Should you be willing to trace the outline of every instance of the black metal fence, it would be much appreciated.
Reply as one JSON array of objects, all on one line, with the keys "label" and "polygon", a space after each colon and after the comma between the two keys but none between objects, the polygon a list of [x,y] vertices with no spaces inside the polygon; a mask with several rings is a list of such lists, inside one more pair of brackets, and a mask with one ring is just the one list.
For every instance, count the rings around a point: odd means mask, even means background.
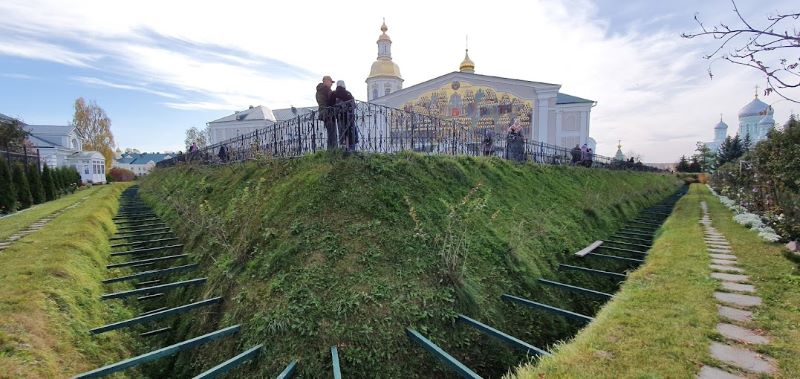
[{"label": "black metal fence", "polygon": [[307,113],[231,139],[159,162],[157,167],[166,167],[182,162],[196,162],[202,164],[222,163],[248,160],[266,156],[288,158],[333,148],[339,148],[367,153],[392,153],[411,151],[434,155],[496,156],[507,159],[558,165],[580,165],[613,169],[623,169],[645,171],[661,171],[656,168],[637,163],[622,161],[596,154],[581,154],[570,149],[533,140],[520,133],[497,132],[493,129],[469,127],[466,122],[455,119],[444,119],[370,103],[355,102],[317,112]]},{"label": "black metal fence", "polygon": [[32,151],[24,147],[22,152],[14,152],[6,150],[0,150],[0,155],[6,160],[7,164],[17,163],[15,162],[21,163],[25,165],[34,164],[34,163],[41,168],[39,152],[38,149]]}]

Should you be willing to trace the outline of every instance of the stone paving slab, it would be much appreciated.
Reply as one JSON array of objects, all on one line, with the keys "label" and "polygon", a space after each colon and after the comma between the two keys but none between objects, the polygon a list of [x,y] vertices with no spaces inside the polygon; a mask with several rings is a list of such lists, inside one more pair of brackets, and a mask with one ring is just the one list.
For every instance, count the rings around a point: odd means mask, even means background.
[{"label": "stone paving slab", "polygon": [[711,259],[711,261],[713,264],[720,265],[724,265],[729,266],[736,265],[738,262],[735,260],[712,259]]},{"label": "stone paving slab", "polygon": [[712,342],[710,350],[713,357],[718,360],[750,372],[757,373],[773,374],[777,372],[776,363],[773,359],[766,358],[759,354],[749,350],[731,346],[716,342]]},{"label": "stone paving slab", "polygon": [[712,278],[724,281],[737,282],[741,283],[744,282],[749,282],[750,277],[746,275],[734,274],[720,273],[716,272],[712,272],[711,275]]},{"label": "stone paving slab", "polygon": [[746,377],[735,375],[721,369],[709,366],[703,366],[700,371],[697,377],[699,379],[746,379]]},{"label": "stone paving slab", "polygon": [[755,293],[755,288],[753,285],[737,283],[733,282],[723,281],[721,284],[723,288],[728,291],[740,292]]},{"label": "stone paving slab", "polygon": [[731,305],[743,307],[751,307],[759,305],[762,303],[762,299],[756,296],[721,292],[714,292],[714,297],[719,301]]},{"label": "stone paving slab", "polygon": [[728,254],[732,253],[732,250],[730,249],[711,248],[707,248],[708,251],[712,253]]},{"label": "stone paving slab", "polygon": [[765,344],[769,343],[769,339],[754,332],[752,330],[735,325],[726,323],[718,323],[716,326],[717,331],[725,337],[732,340],[747,344]]},{"label": "stone paving slab", "polygon": [[745,310],[738,309],[725,306],[721,305],[718,305],[718,314],[723,317],[733,321],[744,322],[752,322],[752,312]]},{"label": "stone paving slab", "polygon": [[706,244],[708,247],[717,248],[730,248],[730,245],[726,243],[718,242],[706,242]]},{"label": "stone paving slab", "polygon": [[728,272],[743,273],[746,272],[742,269],[737,267],[733,267],[725,265],[710,264],[709,266],[713,271]]},{"label": "stone paving slab", "polygon": [[738,258],[734,255],[728,254],[712,253],[710,254],[709,254],[711,258],[716,259],[722,259],[735,260]]}]

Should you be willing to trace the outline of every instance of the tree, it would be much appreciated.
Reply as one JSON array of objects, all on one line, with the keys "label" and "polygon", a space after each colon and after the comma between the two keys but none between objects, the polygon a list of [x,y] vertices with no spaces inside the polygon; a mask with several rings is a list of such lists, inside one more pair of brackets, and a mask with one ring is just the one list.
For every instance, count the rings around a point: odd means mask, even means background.
[{"label": "tree", "polygon": [[17,163],[13,165],[13,173],[12,173],[14,185],[16,192],[16,197],[21,209],[29,208],[33,203],[33,201],[28,180],[25,174],[25,170],[22,164]]},{"label": "tree", "polygon": [[702,166],[697,156],[693,156],[688,168],[688,172],[702,172],[703,170]]},{"label": "tree", "polygon": [[16,192],[13,185],[11,173],[8,165],[4,159],[0,156],[0,212],[6,213],[10,213],[16,210]]},{"label": "tree", "polygon": [[693,161],[697,161],[700,166],[700,169],[692,172],[705,172],[710,170],[714,167],[716,158],[716,153],[709,148],[706,144],[701,142],[697,142],[696,147],[695,153],[693,156]]},{"label": "tree", "polygon": [[34,163],[27,166],[26,175],[28,179],[30,187],[30,191],[33,199],[34,204],[39,204],[44,202],[45,200],[44,188],[42,184],[41,178],[41,174],[38,167],[38,164]]},{"label": "tree", "polygon": [[82,141],[83,149],[100,152],[105,158],[106,173],[111,168],[114,157],[114,148],[115,144],[113,135],[110,129],[111,121],[106,114],[104,110],[93,101],[87,102],[80,96],[75,102],[74,106],[75,112],[73,118],[72,124],[75,128]]},{"label": "tree", "polygon": [[42,174],[42,183],[44,188],[45,196],[46,201],[51,201],[55,199],[57,194],[52,173],[50,169],[46,163],[45,163],[43,167]]},{"label": "tree", "polygon": [[742,156],[745,152],[741,140],[737,134],[734,138],[727,136],[725,140],[721,146],[716,158],[716,166],[719,167],[728,162],[734,161]]},{"label": "tree", "polygon": [[14,119],[8,121],[0,119],[0,149],[3,149],[11,151],[21,151],[26,142],[26,139],[29,134],[18,120]]},{"label": "tree", "polygon": [[[704,58],[709,60],[719,58],[734,64],[749,67],[759,71],[765,76],[767,84],[765,95],[774,92],[785,99],[794,102],[800,102],[800,99],[794,99],[786,96],[786,90],[800,87],[800,58],[795,49],[800,48],[800,28],[792,22],[800,19],[800,13],[776,13],[767,17],[766,24],[757,27],[743,16],[737,6],[735,0],[731,0],[737,20],[735,25],[720,23],[709,29],[703,23],[697,13],[694,18],[702,31],[694,33],[682,33],[683,38],[710,37],[721,42],[718,47]],[[709,75],[713,80],[713,75],[709,66]]]},{"label": "tree", "polygon": [[742,143],[742,147],[745,154],[746,153],[750,151],[752,147],[752,141],[749,134],[750,133],[746,134]]},{"label": "tree", "polygon": [[186,130],[186,135],[185,142],[186,150],[188,151],[190,146],[194,143],[201,149],[207,146],[210,139],[209,131],[208,128],[202,129],[202,130],[196,127],[192,127]]},{"label": "tree", "polygon": [[681,156],[679,161],[676,167],[676,171],[679,172],[689,172],[689,163],[685,155],[684,155],[682,156]]}]

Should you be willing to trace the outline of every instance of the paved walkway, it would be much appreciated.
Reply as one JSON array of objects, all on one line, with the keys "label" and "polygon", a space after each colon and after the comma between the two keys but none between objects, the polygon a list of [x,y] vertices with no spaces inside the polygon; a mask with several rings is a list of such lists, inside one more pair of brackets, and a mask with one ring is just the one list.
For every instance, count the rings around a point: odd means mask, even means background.
[{"label": "paved walkway", "polygon": [[724,236],[711,226],[711,220],[705,202],[701,202],[703,217],[700,222],[704,228],[705,240],[711,259],[711,277],[720,281],[720,289],[714,293],[720,321],[716,326],[718,333],[724,337],[724,342],[713,341],[710,347],[711,355],[719,362],[718,367],[703,366],[696,377],[702,379],[716,379],[747,378],[753,375],[774,375],[777,371],[777,361],[752,350],[757,346],[769,343],[769,337],[752,328],[752,308],[759,306],[762,302],[745,271],[737,266],[737,258]]},{"label": "paved walkway", "polygon": [[47,215],[31,224],[26,228],[10,236],[5,240],[0,242],[0,251],[1,251],[13,245],[18,240],[26,236],[39,230],[57,217],[68,210],[76,207],[89,197],[85,197],[71,205],[60,209],[57,211]]}]

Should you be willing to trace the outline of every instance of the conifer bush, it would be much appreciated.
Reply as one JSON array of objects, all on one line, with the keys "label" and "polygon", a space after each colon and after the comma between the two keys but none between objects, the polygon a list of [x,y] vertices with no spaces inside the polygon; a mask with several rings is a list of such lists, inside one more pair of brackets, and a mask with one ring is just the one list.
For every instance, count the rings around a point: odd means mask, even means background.
[{"label": "conifer bush", "polygon": [[42,172],[42,183],[44,188],[45,198],[46,201],[50,201],[55,199],[57,194],[56,190],[53,176],[52,171],[47,164],[44,164]]},{"label": "conifer bush", "polygon": [[4,159],[0,157],[0,212],[5,213],[12,213],[16,208],[16,192],[13,185],[11,173],[9,167]]},{"label": "conifer bush", "polygon": [[39,204],[44,202],[45,200],[44,188],[42,184],[41,178],[41,174],[39,170],[38,164],[34,163],[27,166],[26,174],[30,186],[30,190],[33,200],[33,204]]},{"label": "conifer bush", "polygon": [[13,165],[12,174],[16,195],[16,199],[19,205],[19,209],[25,209],[30,207],[33,203],[29,184],[22,164],[18,163]]}]

